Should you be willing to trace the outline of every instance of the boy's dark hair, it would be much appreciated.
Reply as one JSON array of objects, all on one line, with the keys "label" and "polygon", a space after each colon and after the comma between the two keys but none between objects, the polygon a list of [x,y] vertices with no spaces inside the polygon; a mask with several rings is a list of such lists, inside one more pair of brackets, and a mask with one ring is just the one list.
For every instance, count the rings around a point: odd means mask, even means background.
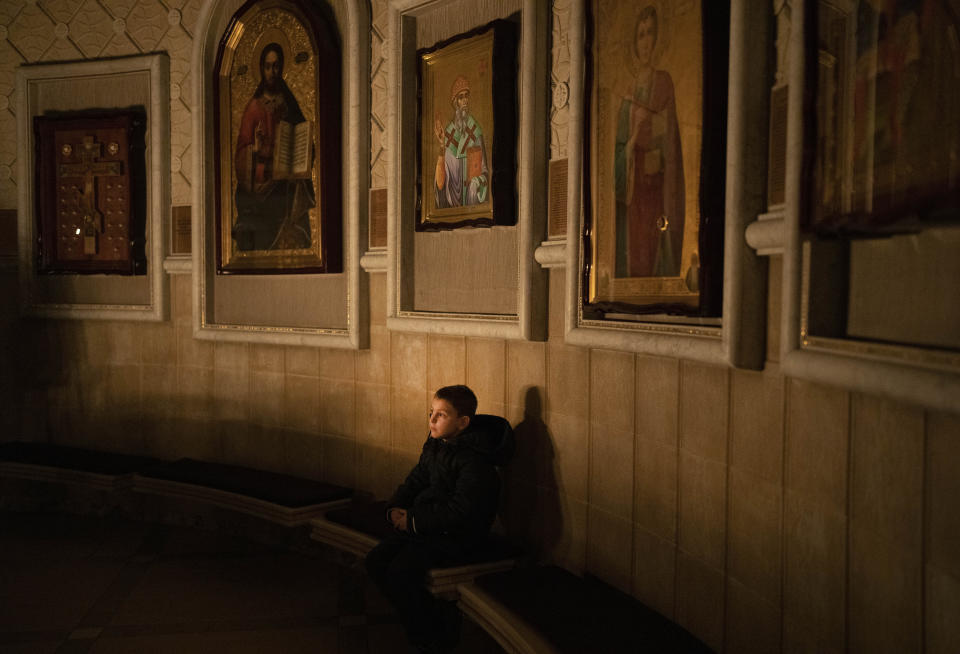
[{"label": "boy's dark hair", "polygon": [[450,403],[460,416],[467,416],[471,418],[475,417],[478,402],[474,393],[470,388],[465,385],[454,385],[443,387],[437,390],[435,394],[436,398],[444,400]]}]

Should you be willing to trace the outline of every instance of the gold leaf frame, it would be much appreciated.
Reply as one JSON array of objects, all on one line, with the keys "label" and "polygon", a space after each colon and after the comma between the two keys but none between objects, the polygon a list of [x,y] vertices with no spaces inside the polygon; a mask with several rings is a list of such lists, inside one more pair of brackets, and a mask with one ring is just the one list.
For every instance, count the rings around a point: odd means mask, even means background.
[{"label": "gold leaf frame", "polygon": [[[305,118],[320,127],[313,130],[313,151],[319,154],[322,150],[322,134],[317,109],[319,48],[309,22],[296,5],[280,0],[269,0],[251,5],[234,23],[225,38],[222,58],[217,71],[219,124],[218,139],[219,184],[218,189],[218,272],[267,272],[320,271],[326,266],[321,211],[324,189],[321,183],[322,157],[314,155],[310,181],[314,191],[315,203],[309,210],[311,245],[305,248],[239,250],[231,234],[237,218],[234,194],[237,182],[234,160],[240,124],[245,107],[260,82],[259,60],[264,47],[272,42],[279,43],[284,51],[283,79],[296,99]],[[304,52],[307,56],[305,61],[300,61]]]},{"label": "gold leaf frame", "polygon": [[493,219],[492,184],[485,201],[472,206],[441,208],[435,206],[433,173],[439,146],[434,135],[434,120],[439,120],[445,125],[449,122],[452,111],[449,90],[458,75],[464,74],[470,84],[470,113],[481,128],[486,149],[487,164],[489,168],[488,179],[493,177],[492,145],[495,134],[493,103],[493,55],[494,35],[492,29],[486,33],[458,41],[435,51],[420,56],[423,104],[420,142],[421,162],[421,201],[420,222],[448,224],[479,218]]}]

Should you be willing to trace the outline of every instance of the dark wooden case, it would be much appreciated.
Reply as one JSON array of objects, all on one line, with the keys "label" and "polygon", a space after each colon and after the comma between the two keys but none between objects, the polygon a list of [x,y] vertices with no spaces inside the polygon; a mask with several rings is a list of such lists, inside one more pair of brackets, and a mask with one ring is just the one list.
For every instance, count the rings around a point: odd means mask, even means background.
[{"label": "dark wooden case", "polygon": [[133,275],[146,273],[145,238],[146,195],[145,182],[145,140],[146,118],[144,110],[133,109],[117,111],[34,116],[36,213],[38,239],[37,268],[39,273],[95,273]]}]

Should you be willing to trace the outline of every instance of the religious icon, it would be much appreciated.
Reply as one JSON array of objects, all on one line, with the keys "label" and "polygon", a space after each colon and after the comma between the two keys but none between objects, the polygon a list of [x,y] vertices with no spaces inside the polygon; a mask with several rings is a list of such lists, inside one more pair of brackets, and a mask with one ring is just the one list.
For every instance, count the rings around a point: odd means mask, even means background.
[{"label": "religious icon", "polygon": [[945,0],[923,2],[861,0],[843,5],[817,3],[816,37],[817,49],[810,52],[808,84],[816,93],[816,123],[805,130],[816,153],[811,175],[814,198],[803,224],[808,231],[863,233],[915,231],[922,222],[956,222],[960,212],[960,167],[956,166],[960,152],[960,25],[955,6]]},{"label": "religious icon", "polygon": [[141,111],[112,111],[35,117],[37,210],[39,241],[39,272],[129,274],[144,274],[146,270],[145,247],[145,114]]},{"label": "religious icon", "polygon": [[241,9],[224,39],[218,65],[218,139],[220,152],[218,174],[218,272],[338,272],[340,264],[340,184],[339,57],[330,18],[296,0],[270,0],[249,3]]},{"label": "religious icon", "polygon": [[707,56],[706,36],[712,31],[719,33],[716,42],[726,38],[726,22],[708,22],[706,5],[694,0],[651,0],[639,3],[593,3],[593,32],[592,36],[589,159],[591,198],[587,222],[587,302],[630,312],[632,307],[660,307],[668,312],[701,313],[702,265],[712,257],[703,257],[701,227],[704,198],[719,198],[722,215],[722,180],[717,193],[704,194],[702,183],[717,185],[723,174],[702,178],[706,138],[705,79],[712,56]]},{"label": "religious icon", "polygon": [[417,229],[439,229],[473,225],[512,224],[515,220],[515,153],[516,41],[514,24],[508,21],[497,21],[492,24],[419,52],[422,91],[420,109],[420,182],[418,186],[420,213]]}]

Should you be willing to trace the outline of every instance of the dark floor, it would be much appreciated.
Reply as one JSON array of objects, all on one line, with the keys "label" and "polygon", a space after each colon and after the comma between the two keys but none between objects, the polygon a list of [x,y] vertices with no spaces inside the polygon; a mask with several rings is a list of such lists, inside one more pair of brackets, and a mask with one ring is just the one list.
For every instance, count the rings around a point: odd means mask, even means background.
[{"label": "dark floor", "polygon": [[[335,562],[198,529],[133,522],[121,519],[42,514],[0,513],[0,653],[192,653],[289,653],[386,654],[409,651],[396,616],[367,579],[359,561]],[[481,629],[465,618],[460,652],[464,654],[500,654],[503,650]]]}]

